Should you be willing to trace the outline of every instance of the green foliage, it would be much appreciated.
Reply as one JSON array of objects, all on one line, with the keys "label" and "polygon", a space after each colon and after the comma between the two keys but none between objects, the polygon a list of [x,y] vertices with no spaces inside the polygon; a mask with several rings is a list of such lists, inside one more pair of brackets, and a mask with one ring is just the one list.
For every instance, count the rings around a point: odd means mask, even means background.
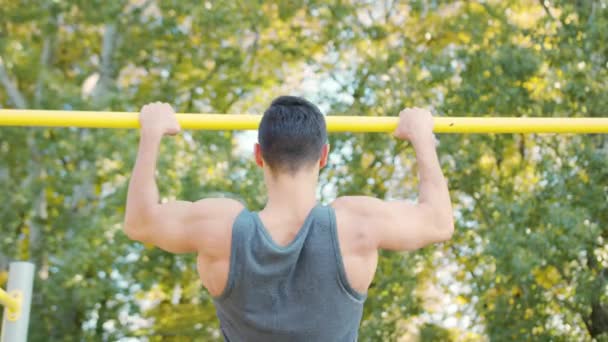
[{"label": "green foliage", "polygon": [[[136,111],[145,101],[166,100],[182,112],[260,112],[273,96],[285,92],[305,94],[328,108],[329,114],[394,116],[404,106],[432,107],[438,115],[481,116],[605,116],[608,105],[608,3],[604,1],[359,1],[295,1],[274,3],[261,1],[0,1],[0,107]],[[440,156],[451,188],[458,228],[452,242],[410,254],[383,253],[369,295],[360,332],[362,341],[391,341],[403,336],[418,336],[421,341],[535,340],[566,341],[608,341],[608,140],[603,136],[459,135],[440,137]],[[219,340],[217,322],[209,295],[200,288],[193,256],[175,256],[128,241],[121,230],[126,185],[137,145],[137,132],[117,130],[1,128],[0,147],[0,286],[5,283],[8,260],[31,259],[38,267],[30,330],[31,341],[117,340],[126,337],[155,341]],[[242,135],[229,132],[188,132],[163,144],[158,179],[163,196],[194,200],[208,195],[235,196],[255,210],[264,205],[262,176],[245,153],[237,152]],[[325,202],[344,194],[365,194],[388,198],[415,198],[415,166],[408,146],[381,134],[333,134],[331,164],[322,174],[321,194]],[[447,300],[444,308],[431,304],[439,298]]]},{"label": "green foliage", "polygon": [[452,341],[453,339],[449,331],[441,327],[434,324],[426,323],[420,329],[420,342],[443,342]]}]

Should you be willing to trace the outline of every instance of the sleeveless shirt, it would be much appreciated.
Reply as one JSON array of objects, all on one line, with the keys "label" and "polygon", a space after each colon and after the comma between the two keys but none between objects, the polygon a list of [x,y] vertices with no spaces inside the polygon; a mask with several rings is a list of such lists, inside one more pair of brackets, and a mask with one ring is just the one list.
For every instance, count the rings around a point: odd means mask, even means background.
[{"label": "sleeveless shirt", "polygon": [[357,340],[359,326],[366,294],[357,293],[348,283],[340,251],[334,209],[328,206],[317,205],[312,209],[293,241],[287,247],[276,244],[264,226],[258,214],[244,209],[237,217],[233,225],[229,275],[226,287],[221,295],[213,298],[224,339],[231,342],[250,341],[287,341],[291,342],[310,341],[352,342]]}]

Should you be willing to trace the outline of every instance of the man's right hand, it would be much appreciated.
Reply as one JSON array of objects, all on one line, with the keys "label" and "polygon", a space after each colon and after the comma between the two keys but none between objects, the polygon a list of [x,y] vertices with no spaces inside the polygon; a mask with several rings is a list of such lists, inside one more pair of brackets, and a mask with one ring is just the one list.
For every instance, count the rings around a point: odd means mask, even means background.
[{"label": "man's right hand", "polygon": [[143,106],[140,112],[139,119],[142,133],[153,135],[174,135],[180,132],[181,129],[176,117],[174,109],[169,104],[160,102],[155,102]]},{"label": "man's right hand", "polygon": [[427,110],[419,108],[406,108],[399,113],[400,118],[398,125],[394,133],[394,136],[400,139],[409,141],[413,143],[421,139],[428,139],[433,137],[433,132],[434,122],[431,113]]}]

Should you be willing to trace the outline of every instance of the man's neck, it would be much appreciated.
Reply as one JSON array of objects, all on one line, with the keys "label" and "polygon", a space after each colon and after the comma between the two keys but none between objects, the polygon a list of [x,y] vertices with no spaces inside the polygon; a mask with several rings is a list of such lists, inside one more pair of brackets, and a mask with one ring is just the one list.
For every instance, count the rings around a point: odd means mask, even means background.
[{"label": "man's neck", "polygon": [[318,181],[318,171],[314,172],[308,170],[304,170],[294,174],[272,174],[268,171],[265,176],[268,193],[268,201],[264,209],[267,212],[279,213],[282,215],[286,215],[298,217],[305,217],[315,205],[317,201],[316,194],[316,189]]}]

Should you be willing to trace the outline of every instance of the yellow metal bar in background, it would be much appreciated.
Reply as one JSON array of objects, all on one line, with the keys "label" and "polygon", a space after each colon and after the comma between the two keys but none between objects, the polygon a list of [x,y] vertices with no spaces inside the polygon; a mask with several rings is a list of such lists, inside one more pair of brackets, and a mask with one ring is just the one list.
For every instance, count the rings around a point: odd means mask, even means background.
[{"label": "yellow metal bar in background", "polygon": [[18,312],[20,307],[20,304],[18,300],[14,298],[8,293],[2,289],[0,287],[0,304],[5,306],[8,310],[14,312]]},{"label": "yellow metal bar in background", "polygon": [[[504,117],[435,117],[435,133],[608,133],[608,118],[526,118]],[[22,110],[0,109],[0,126],[31,126],[64,127],[113,128],[139,128],[138,113],[116,112],[69,111],[39,110]],[[257,130],[261,116],[257,115],[233,114],[176,114],[182,129],[212,130]],[[398,117],[340,116],[326,116],[328,131],[333,132],[393,132],[398,122]]]}]

